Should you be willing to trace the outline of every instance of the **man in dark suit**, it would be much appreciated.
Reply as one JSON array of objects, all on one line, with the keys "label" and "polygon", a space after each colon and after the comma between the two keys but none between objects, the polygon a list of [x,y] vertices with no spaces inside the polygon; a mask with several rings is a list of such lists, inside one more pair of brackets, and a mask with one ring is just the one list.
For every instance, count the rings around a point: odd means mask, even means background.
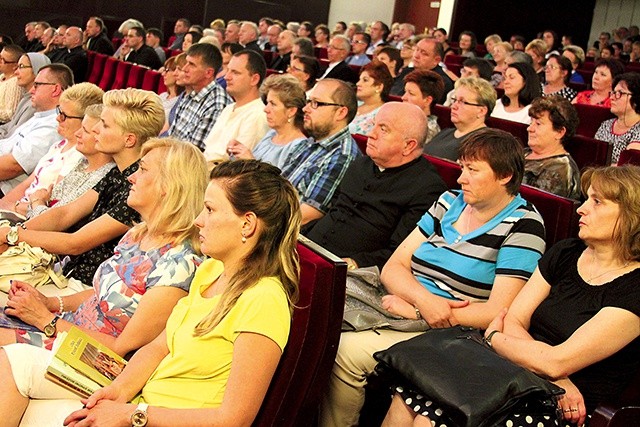
[{"label": "man in dark suit", "polygon": [[88,66],[88,59],[86,53],[82,48],[83,32],[81,28],[71,26],[66,31],[63,40],[63,45],[66,50],[66,52],[58,62],[63,63],[69,67],[73,72],[75,83],[85,82]]},{"label": "man in dark suit", "polygon": [[327,55],[329,62],[329,66],[321,78],[333,78],[338,79],[355,84],[358,80],[358,74],[344,60],[349,56],[351,48],[350,41],[346,36],[340,35],[335,35],[331,40],[327,50]]},{"label": "man in dark suit", "polygon": [[134,27],[129,29],[126,40],[127,45],[129,46],[131,50],[125,58],[126,61],[151,68],[155,70],[159,69],[163,64],[153,48],[145,44],[146,37],[146,33],[144,29],[140,27]]},{"label": "man in dark suit", "polygon": [[443,104],[446,98],[446,96],[453,88],[453,82],[449,76],[444,71],[439,64],[444,59],[444,50],[442,44],[433,39],[423,38],[417,42],[413,57],[414,67],[418,70],[428,70],[433,71],[442,76],[445,86],[443,97],[436,103]]},{"label": "man in dark suit", "polygon": [[259,32],[258,28],[255,23],[246,21],[241,24],[239,34],[239,43],[246,49],[253,50],[262,55],[262,50],[258,44],[258,38]]},{"label": "man in dark suit", "polygon": [[286,72],[288,67],[290,63],[291,56],[291,52],[293,47],[293,43],[296,37],[295,33],[289,30],[285,30],[280,33],[278,37],[277,46],[279,55],[274,58],[271,63],[269,67],[270,69],[274,69],[279,71]]},{"label": "man in dark suit", "polygon": [[88,50],[93,51],[111,56],[115,52],[112,42],[107,38],[105,25],[102,19],[98,17],[90,17],[86,24],[85,35],[87,39],[86,45]]}]

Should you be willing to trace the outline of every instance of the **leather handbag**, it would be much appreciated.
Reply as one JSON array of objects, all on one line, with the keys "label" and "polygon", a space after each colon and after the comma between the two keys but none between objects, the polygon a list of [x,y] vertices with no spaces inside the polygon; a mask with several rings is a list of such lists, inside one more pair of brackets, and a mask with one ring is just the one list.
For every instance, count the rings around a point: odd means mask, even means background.
[{"label": "leather handbag", "polygon": [[485,427],[503,424],[507,417],[522,410],[557,417],[557,396],[564,393],[563,389],[497,354],[483,342],[482,335],[479,329],[458,326],[450,328],[432,329],[414,338],[398,343],[386,350],[374,353],[374,358],[380,362],[377,368],[405,379],[419,393],[440,404],[450,419],[458,426]]},{"label": "leather handbag", "polygon": [[357,331],[383,329],[389,329],[407,332],[420,332],[429,329],[429,325],[422,320],[407,319],[393,314],[382,308],[382,296],[388,294],[379,280],[380,275],[378,267],[361,268],[348,271],[346,286],[345,306],[342,325],[342,331]]},{"label": "leather handbag", "polygon": [[66,279],[58,275],[54,270],[54,265],[56,261],[56,257],[49,253],[38,247],[33,247],[24,242],[19,242],[16,246],[11,246],[4,252],[0,254],[0,290],[4,292],[8,293],[11,286],[10,282],[13,280],[25,281],[35,287],[41,286],[50,283],[54,283],[58,288],[62,288],[66,287]]}]

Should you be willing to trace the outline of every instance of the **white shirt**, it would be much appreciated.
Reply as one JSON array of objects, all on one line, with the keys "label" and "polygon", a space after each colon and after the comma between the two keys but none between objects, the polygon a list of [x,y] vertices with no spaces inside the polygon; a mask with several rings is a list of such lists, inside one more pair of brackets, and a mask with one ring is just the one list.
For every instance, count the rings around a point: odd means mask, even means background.
[{"label": "white shirt", "polygon": [[501,99],[498,99],[494,108],[490,116],[511,121],[527,124],[531,124],[531,118],[528,113],[530,105],[528,105],[520,110],[515,112],[508,112],[506,111]]},{"label": "white shirt", "polygon": [[230,141],[235,139],[250,149],[251,149],[262,139],[269,129],[266,120],[266,116],[264,112],[264,105],[260,97],[238,108],[234,103],[229,105],[224,108],[205,140],[205,149],[204,154],[207,161],[211,161],[224,159],[228,159],[227,146]]}]

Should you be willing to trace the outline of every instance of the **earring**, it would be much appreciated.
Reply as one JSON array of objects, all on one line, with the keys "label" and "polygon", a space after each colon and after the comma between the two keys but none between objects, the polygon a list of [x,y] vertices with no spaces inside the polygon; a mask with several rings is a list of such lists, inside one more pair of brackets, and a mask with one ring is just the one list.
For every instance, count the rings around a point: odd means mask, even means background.
[{"label": "earring", "polygon": [[291,123],[291,119],[290,116],[287,120],[287,123]]},{"label": "earring", "polygon": [[245,235],[243,234],[245,233],[242,233],[242,237],[241,240],[243,244],[246,243],[247,240]]}]

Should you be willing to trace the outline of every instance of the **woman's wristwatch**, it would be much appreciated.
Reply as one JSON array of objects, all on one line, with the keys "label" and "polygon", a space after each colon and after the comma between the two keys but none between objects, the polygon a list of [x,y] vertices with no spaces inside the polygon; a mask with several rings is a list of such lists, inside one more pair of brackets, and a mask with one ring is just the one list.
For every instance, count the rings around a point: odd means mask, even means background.
[{"label": "woman's wristwatch", "polygon": [[131,416],[131,423],[132,427],[143,427],[147,425],[148,421],[148,416],[147,412],[148,404],[146,403],[139,403],[136,409]]}]

